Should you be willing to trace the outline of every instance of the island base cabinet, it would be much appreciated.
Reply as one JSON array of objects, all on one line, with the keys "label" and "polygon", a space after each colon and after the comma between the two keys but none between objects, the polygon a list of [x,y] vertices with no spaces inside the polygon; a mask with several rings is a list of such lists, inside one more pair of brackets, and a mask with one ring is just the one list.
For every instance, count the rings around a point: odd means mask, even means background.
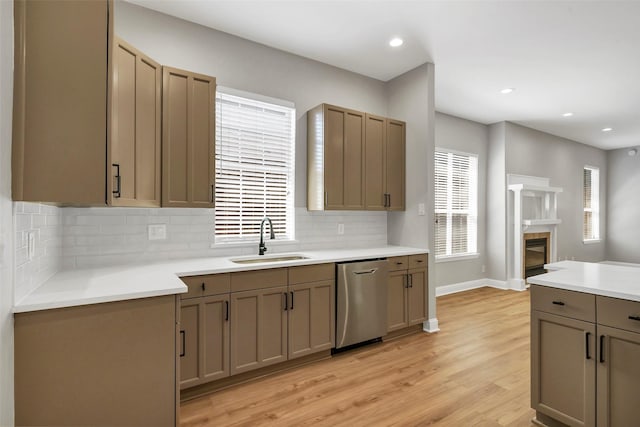
[{"label": "island base cabinet", "polygon": [[51,425],[63,426],[78,425],[105,426],[174,426],[177,420],[176,353],[176,327],[178,306],[174,295],[15,314],[15,423],[20,426]]},{"label": "island base cabinet", "polygon": [[640,396],[638,392],[638,384],[640,384],[640,334],[615,328],[598,325],[599,345],[603,346],[599,349],[597,373],[598,392],[597,401],[598,427],[622,427],[638,425],[640,421]]},{"label": "island base cabinet", "polygon": [[569,426],[576,427],[580,426],[589,427],[595,426],[596,394],[595,372],[596,368],[595,324],[534,310],[531,319],[531,343],[532,381],[531,403],[533,409]]}]

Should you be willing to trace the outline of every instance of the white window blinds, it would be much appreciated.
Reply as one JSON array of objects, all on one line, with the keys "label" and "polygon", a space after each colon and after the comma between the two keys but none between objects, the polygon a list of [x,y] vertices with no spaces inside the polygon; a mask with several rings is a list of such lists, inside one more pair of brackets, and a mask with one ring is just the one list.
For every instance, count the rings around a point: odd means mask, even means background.
[{"label": "white window blinds", "polygon": [[293,239],[294,221],[293,208],[294,186],[295,110],[292,105],[266,101],[263,97],[241,94],[218,88],[216,99],[216,153],[215,157],[216,177],[215,236],[216,242],[255,241],[259,236],[261,219],[266,215],[272,219],[277,239],[288,240]]},{"label": "white window blinds", "polygon": [[465,255],[476,253],[477,249],[477,157],[473,155],[453,152],[436,149],[435,158],[435,255],[440,258]]},{"label": "white window blinds", "polygon": [[583,171],[583,240],[599,240],[599,168],[586,166]]}]

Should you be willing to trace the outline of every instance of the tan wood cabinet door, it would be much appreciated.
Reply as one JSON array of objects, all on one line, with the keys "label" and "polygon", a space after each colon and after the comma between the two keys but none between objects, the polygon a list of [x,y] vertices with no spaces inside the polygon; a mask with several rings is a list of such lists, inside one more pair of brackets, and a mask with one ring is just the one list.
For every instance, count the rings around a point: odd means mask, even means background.
[{"label": "tan wood cabinet door", "polygon": [[162,207],[196,207],[207,208],[214,207],[214,177],[215,123],[214,118],[215,78],[191,72],[167,67],[163,67],[162,154]]},{"label": "tan wood cabinet door", "polygon": [[364,153],[365,113],[333,106],[324,105],[324,144],[325,168],[324,172],[325,204],[325,209],[364,209]]},{"label": "tan wood cabinet door", "polygon": [[203,344],[202,347],[201,358],[202,362],[201,379],[206,382],[225,377],[230,375],[229,347],[230,313],[230,301],[229,294],[201,298],[202,319],[200,340]]},{"label": "tan wood cabinet door", "polygon": [[387,207],[388,210],[397,211],[405,210],[405,188],[406,138],[406,124],[400,121],[387,119],[386,124],[387,134],[385,148],[385,179],[386,189],[385,193],[388,194]]},{"label": "tan wood cabinet door", "polygon": [[113,5],[112,1],[20,1],[15,1],[15,55],[12,166],[12,199],[17,200],[60,203],[86,206],[106,205],[106,160],[109,46],[113,23],[109,18]]},{"label": "tan wood cabinet door", "polygon": [[231,294],[230,312],[230,324],[231,330],[230,339],[231,375],[241,373],[287,360],[287,319],[288,297],[286,285],[272,288],[251,291],[235,292]]},{"label": "tan wood cabinet door", "polygon": [[162,82],[161,65],[120,38],[115,37],[113,44],[113,66],[111,92],[111,133],[109,138],[108,161],[107,200],[111,206],[136,206],[159,207],[161,196],[161,88]]},{"label": "tan wood cabinet door", "polygon": [[426,288],[427,282],[427,273],[426,269],[418,269],[414,270],[409,270],[408,275],[409,285],[407,289],[407,321],[408,325],[414,325],[424,322],[427,318]]},{"label": "tan wood cabinet door", "polygon": [[532,359],[531,402],[533,409],[568,425],[591,427],[595,426],[596,408],[596,347],[595,343],[596,325],[592,323],[533,310],[531,316],[531,355]]},{"label": "tan wood cabinet door", "polygon": [[289,286],[288,327],[288,360],[325,350],[333,348],[335,341],[335,282],[331,280],[298,284]]},{"label": "tan wood cabinet door", "polygon": [[387,317],[388,331],[390,332],[399,329],[401,329],[408,326],[407,317],[407,302],[406,300],[408,277],[406,270],[400,270],[398,271],[389,272],[387,302],[388,300]]},{"label": "tan wood cabinet door", "polygon": [[200,379],[199,366],[200,353],[199,349],[200,323],[201,311],[200,298],[196,299],[189,299],[181,301],[181,312],[179,336],[179,340],[178,344],[179,348],[180,376],[180,388],[186,388],[198,384]]},{"label": "tan wood cabinet door", "polygon": [[619,329],[598,325],[597,330],[598,335],[597,394],[597,427],[619,427],[637,425],[640,419],[640,399],[638,395],[637,385],[640,381],[640,334]]},{"label": "tan wood cabinet door", "polygon": [[386,210],[388,197],[386,191],[386,184],[385,151],[387,143],[386,119],[382,117],[366,114],[365,151],[365,209],[370,210]]}]

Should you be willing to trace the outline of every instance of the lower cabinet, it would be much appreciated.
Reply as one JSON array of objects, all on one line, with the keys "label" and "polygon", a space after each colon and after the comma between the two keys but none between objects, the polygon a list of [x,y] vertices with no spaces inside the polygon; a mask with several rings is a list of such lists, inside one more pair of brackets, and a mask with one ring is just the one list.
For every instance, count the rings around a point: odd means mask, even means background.
[{"label": "lower cabinet", "polygon": [[186,388],[206,382],[229,376],[230,371],[229,350],[229,294],[224,294],[183,300],[181,304],[180,351],[180,388]]},{"label": "lower cabinet", "polygon": [[536,410],[541,421],[551,424],[556,420],[569,426],[625,427],[636,425],[640,417],[640,400],[636,397],[640,380],[640,303],[577,292],[532,285],[531,290],[531,388],[532,407]]},{"label": "lower cabinet", "polygon": [[[186,277],[182,279],[190,289],[183,297],[181,304],[180,340],[180,387],[184,389],[234,375],[239,374],[333,348],[335,341],[335,263],[242,272],[237,273]],[[218,291],[218,295],[207,295]]]},{"label": "lower cabinet", "polygon": [[177,421],[178,399],[176,376],[178,301],[176,295],[170,295],[38,311],[15,314],[15,424],[21,426],[175,426]]},{"label": "lower cabinet", "polygon": [[427,283],[426,255],[407,256],[389,258],[388,302],[387,316],[388,332],[397,330],[421,323],[427,319],[426,289]]},{"label": "lower cabinet", "polygon": [[287,286],[281,286],[262,290],[231,293],[231,375],[237,374],[287,360]]}]

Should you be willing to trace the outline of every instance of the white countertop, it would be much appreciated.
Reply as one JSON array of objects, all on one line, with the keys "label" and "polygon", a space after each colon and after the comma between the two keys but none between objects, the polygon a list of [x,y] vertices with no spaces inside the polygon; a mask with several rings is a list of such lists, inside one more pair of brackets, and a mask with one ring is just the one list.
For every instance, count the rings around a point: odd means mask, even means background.
[{"label": "white countertop", "polygon": [[571,261],[563,261],[544,265],[551,272],[527,278],[529,283],[562,289],[636,301],[640,301],[640,268],[632,266],[614,265],[602,263],[594,263]]},{"label": "white countertop", "polygon": [[[155,264],[118,266],[94,269],[71,270],[59,272],[14,305],[14,313],[42,310],[157,296],[185,293],[188,289],[179,277],[294,266],[419,254],[429,252],[423,249],[395,246],[386,246],[375,248],[347,249],[315,251],[300,251],[293,254],[308,257],[299,260],[245,264],[233,263],[231,259],[254,258],[258,256],[217,257],[177,260]],[[286,255],[275,253],[265,256],[265,259]]]}]

